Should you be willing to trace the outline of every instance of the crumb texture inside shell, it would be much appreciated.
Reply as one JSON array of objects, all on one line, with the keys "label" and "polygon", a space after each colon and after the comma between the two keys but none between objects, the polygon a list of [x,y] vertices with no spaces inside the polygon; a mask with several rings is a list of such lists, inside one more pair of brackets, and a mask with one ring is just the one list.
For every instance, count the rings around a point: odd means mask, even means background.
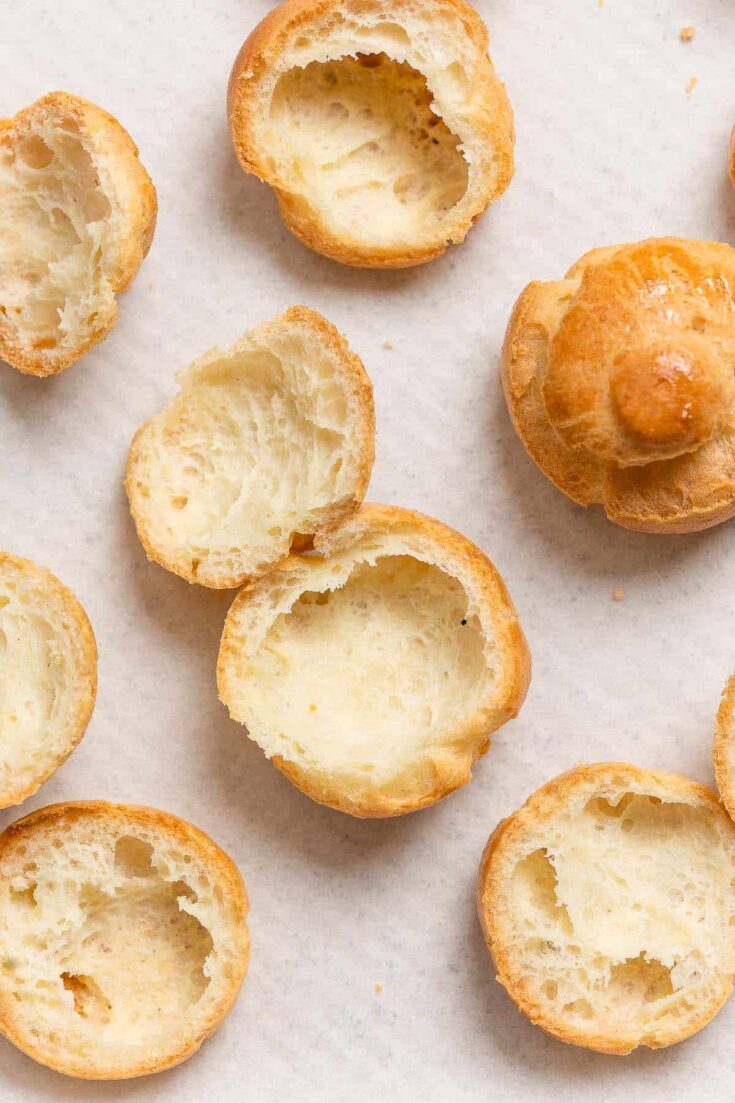
[{"label": "crumb texture inside shell", "polygon": [[[363,235],[367,227],[377,246],[389,247],[426,232],[427,227],[438,227],[467,191],[468,168],[456,137],[434,110],[425,77],[405,62],[396,61],[383,54],[364,54],[289,70],[277,83],[270,109],[268,143],[284,173],[298,182],[299,192],[311,206],[317,207],[333,233],[351,238]],[[393,34],[402,32],[396,24]]]},{"label": "crumb texture inside shell", "polygon": [[285,320],[260,327],[227,352],[215,350],[181,374],[181,392],[145,426],[133,446],[126,484],[142,541],[154,559],[192,581],[213,586],[233,586],[261,573],[287,555],[295,537],[335,523],[361,499],[372,462],[373,439],[371,391],[361,365],[341,344],[328,343],[313,322]]},{"label": "crumb texture inside shell", "polygon": [[91,711],[96,685],[95,646],[87,623],[73,598],[47,572],[30,563],[0,554],[0,808],[15,803],[35,791],[82,736]]},{"label": "crumb texture inside shell", "polygon": [[418,263],[442,252],[448,243],[462,241],[473,222],[506,187],[512,175],[513,128],[511,108],[487,54],[487,35],[476,13],[467,6],[436,0],[395,4],[386,0],[342,0],[287,18],[273,49],[255,34],[253,56],[234,81],[231,119],[235,141],[244,165],[272,184],[280,194],[287,222],[310,246],[351,264]]},{"label": "crumb texture inside shell", "polygon": [[391,556],[356,564],[340,588],[306,591],[272,624],[259,649],[240,674],[247,684],[248,707],[258,716],[258,730],[268,751],[291,758],[297,748],[302,761],[336,773],[360,772],[380,782],[431,754],[431,748],[457,721],[457,713],[470,718],[485,699],[492,676],[486,665],[480,621],[467,615],[468,597],[461,584],[438,568],[408,556]]},{"label": "crumb texture inside shell", "polygon": [[361,815],[391,815],[429,803],[469,780],[472,764],[487,749],[489,733],[512,714],[503,683],[503,663],[497,645],[495,616],[511,616],[511,607],[497,613],[462,557],[445,554],[440,544],[408,529],[399,533],[371,531],[324,558],[298,557],[235,600],[223,635],[219,666],[220,693],[232,714],[269,756],[298,770],[297,782],[318,799]]},{"label": "crumb texture inside shell", "polygon": [[732,894],[735,848],[732,830],[721,810],[704,802],[680,800],[656,787],[612,777],[611,783],[583,786],[560,798],[553,812],[538,822],[528,813],[525,829],[509,832],[490,867],[483,905],[494,913],[492,943],[502,981],[533,1020],[570,1041],[624,1053],[640,1044],[658,1046],[682,1039],[709,1020],[729,993],[735,960]]},{"label": "crumb texture inside shell", "polygon": [[21,351],[28,355],[48,353],[51,365],[54,352],[63,352],[109,325],[115,313],[114,292],[104,266],[113,210],[100,180],[93,149],[77,119],[58,110],[27,117],[0,145],[0,322],[10,330]]},{"label": "crumb texture inside shell", "polygon": [[63,816],[31,833],[20,832],[0,853],[0,1012],[3,1028],[17,1044],[54,1067],[81,1076],[126,1076],[165,1067],[194,1050],[226,1010],[244,972],[246,949],[245,929],[216,873],[185,841],[130,818],[107,823],[96,815],[65,821]]}]

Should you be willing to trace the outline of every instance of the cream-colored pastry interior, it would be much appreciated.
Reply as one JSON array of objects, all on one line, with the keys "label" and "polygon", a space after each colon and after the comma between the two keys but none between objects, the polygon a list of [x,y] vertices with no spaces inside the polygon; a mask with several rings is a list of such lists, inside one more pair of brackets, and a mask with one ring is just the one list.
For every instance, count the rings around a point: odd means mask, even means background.
[{"label": "cream-colored pastry interior", "polygon": [[0,145],[0,312],[3,322],[11,326],[26,349],[40,351],[61,348],[71,336],[78,343],[81,334],[92,333],[103,327],[115,310],[113,291],[105,274],[103,258],[112,212],[111,204],[100,183],[89,142],[72,116],[49,117],[47,113],[11,134],[10,140]]},{"label": "cream-colored pastry interior", "polygon": [[297,533],[312,534],[330,510],[341,510],[358,491],[361,465],[372,457],[372,436],[368,441],[367,400],[358,399],[354,381],[339,357],[305,326],[274,323],[263,326],[226,353],[216,350],[180,375],[181,390],[168,406],[145,426],[136,444],[128,474],[128,486],[140,533],[162,563],[203,584],[234,586],[249,576],[259,574],[287,554]]},{"label": "cream-colored pastry interior", "polygon": [[512,874],[503,926],[512,967],[529,999],[539,1001],[545,1014],[575,1025],[579,1031],[600,1030],[645,1035],[646,1030],[674,1025],[721,983],[722,961],[733,963],[731,883],[734,860],[711,809],[661,801],[660,797],[627,792],[611,797],[593,797],[571,815],[559,809],[525,840]]},{"label": "cream-colored pastry interior", "polygon": [[222,892],[198,861],[174,843],[147,832],[84,822],[50,829],[29,843],[14,844],[3,858],[0,885],[0,998],[12,1001],[12,1015],[29,1044],[50,1045],[66,1056],[89,1057],[104,1070],[106,1060],[141,1060],[141,1051],[152,1056],[177,1033],[186,1039],[215,1003],[234,968],[226,935],[222,933]]},{"label": "cream-colored pastry interior", "polygon": [[331,774],[362,778],[364,783],[383,784],[407,769],[420,775],[421,767],[448,742],[461,749],[462,738],[493,690],[482,628],[461,583],[437,566],[404,553],[374,557],[359,551],[343,554],[291,582],[286,578],[286,597],[280,592],[281,610],[255,610],[253,627],[240,638],[236,624],[231,628],[235,651],[227,661],[228,706],[269,756],[278,755],[307,769],[314,767]]},{"label": "cream-colored pastry interior", "polygon": [[80,710],[86,715],[86,702],[94,691],[94,674],[88,668],[79,637],[80,627],[56,592],[49,590],[45,575],[29,564],[27,574],[0,558],[0,808],[8,803],[14,794],[36,787],[78,736]]},{"label": "cream-colored pastry interior", "polygon": [[[368,235],[383,248],[425,233],[432,225],[436,229],[468,190],[468,168],[459,139],[434,110],[434,100],[424,75],[405,61],[397,61],[384,53],[360,54],[290,69],[279,79],[272,98],[268,122],[268,143],[286,181],[316,209],[334,232],[351,237]],[[404,29],[394,24],[391,35],[408,39]]]}]

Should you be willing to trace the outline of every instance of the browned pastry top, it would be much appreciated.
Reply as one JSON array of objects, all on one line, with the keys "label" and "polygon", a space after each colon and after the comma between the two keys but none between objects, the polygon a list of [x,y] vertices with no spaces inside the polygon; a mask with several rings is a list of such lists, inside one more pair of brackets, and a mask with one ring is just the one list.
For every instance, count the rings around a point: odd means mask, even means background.
[{"label": "browned pastry top", "polygon": [[733,428],[735,424],[735,249],[723,244],[667,238],[593,251],[576,264],[563,281],[530,285],[520,298],[509,329],[505,352],[505,385],[512,416],[529,453],[558,486],[581,504],[602,503],[613,520],[630,527],[656,531],[689,531],[722,521],[735,512],[735,465],[733,461]]}]

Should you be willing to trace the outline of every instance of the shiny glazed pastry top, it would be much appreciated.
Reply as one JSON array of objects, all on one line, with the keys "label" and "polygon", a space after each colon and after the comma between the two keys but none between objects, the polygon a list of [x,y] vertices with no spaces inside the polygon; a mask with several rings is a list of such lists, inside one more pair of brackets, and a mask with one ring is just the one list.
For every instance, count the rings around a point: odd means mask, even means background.
[{"label": "shiny glazed pastry top", "polygon": [[735,512],[735,250],[726,244],[669,238],[597,249],[583,257],[561,281],[531,283],[519,297],[509,325],[503,353],[503,380],[510,414],[527,451],[550,480],[580,505],[602,504],[609,518],[627,528],[650,532],[693,532],[728,520]]}]

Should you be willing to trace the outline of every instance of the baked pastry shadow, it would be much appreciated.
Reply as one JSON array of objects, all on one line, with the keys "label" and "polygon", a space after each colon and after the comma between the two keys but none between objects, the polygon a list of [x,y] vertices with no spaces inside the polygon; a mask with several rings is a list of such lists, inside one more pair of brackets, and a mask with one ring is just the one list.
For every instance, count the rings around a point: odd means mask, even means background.
[{"label": "baked pastry shadow", "polygon": [[695,1036],[667,1049],[654,1050],[640,1047],[624,1058],[594,1052],[563,1043],[536,1027],[518,1011],[505,991],[495,978],[495,973],[485,945],[476,910],[474,883],[468,886],[466,898],[466,964],[462,981],[465,998],[462,1002],[463,1013],[468,1015],[467,1031],[475,1030],[480,1023],[488,1042],[488,1073],[500,1060],[528,1074],[537,1074],[543,1068],[546,1098],[564,1098],[567,1092],[581,1091],[589,1098],[597,1097],[596,1083],[601,1094],[609,1093],[614,1085],[637,1082],[642,1075],[656,1076],[665,1063],[668,1076],[674,1063],[693,1060],[688,1049],[707,1043]]}]

